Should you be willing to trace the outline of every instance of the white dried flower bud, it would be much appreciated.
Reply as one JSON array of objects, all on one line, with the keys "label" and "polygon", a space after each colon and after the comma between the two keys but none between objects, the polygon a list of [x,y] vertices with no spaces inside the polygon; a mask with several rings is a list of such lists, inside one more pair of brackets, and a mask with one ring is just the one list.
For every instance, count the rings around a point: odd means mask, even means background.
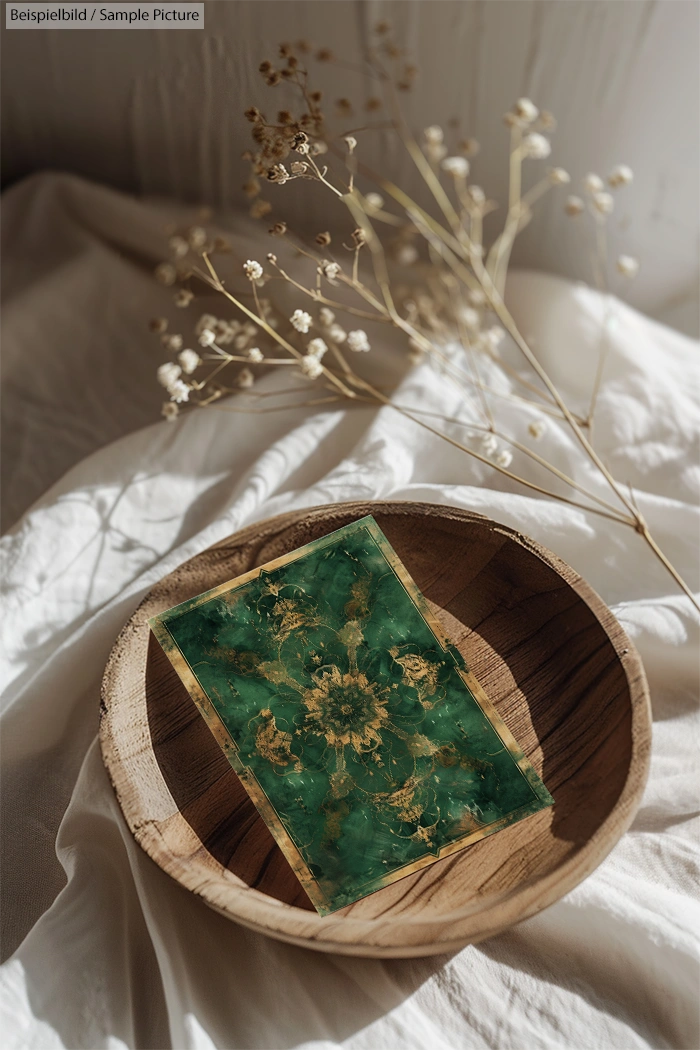
[{"label": "white dried flower bud", "polygon": [[200,346],[205,347],[212,346],[216,341],[216,334],[210,329],[204,329],[200,334],[198,340]]},{"label": "white dried flower bud", "polygon": [[189,243],[181,236],[174,236],[169,239],[168,245],[173,256],[177,259],[183,258],[189,252]]},{"label": "white dried flower bud", "polygon": [[347,135],[349,136],[345,136],[344,140],[348,148],[348,153],[352,154],[357,146],[357,141],[355,137],[351,135]]},{"label": "white dried flower bud", "polygon": [[248,349],[247,356],[250,361],[254,363],[258,363],[263,362],[264,356],[261,350],[256,347]]},{"label": "white dried flower bud", "polygon": [[167,421],[172,422],[177,418],[179,411],[177,404],[169,401],[162,404],[161,414]]},{"label": "white dried flower bud", "polygon": [[437,125],[433,125],[425,128],[423,133],[426,141],[431,144],[441,144],[444,139],[443,129]]},{"label": "white dried flower bud", "polygon": [[480,315],[473,307],[462,307],[459,311],[459,317],[463,324],[469,329],[474,330],[478,329],[480,322]]},{"label": "white dried flower bud", "polygon": [[571,180],[569,173],[564,168],[553,168],[548,172],[550,182],[554,185],[562,185],[569,184]]},{"label": "white dried flower bud", "polygon": [[201,227],[195,226],[188,231],[188,237],[189,245],[194,249],[198,249],[203,247],[207,240],[207,235],[205,230]]},{"label": "white dried flower bud", "polygon": [[199,335],[206,329],[214,330],[218,323],[217,318],[211,314],[202,314],[199,319],[195,327],[195,333]]},{"label": "white dried flower bud", "polygon": [[347,332],[340,324],[334,323],[328,328],[328,335],[331,340],[336,343],[341,344],[347,339]]},{"label": "white dried flower bud", "polygon": [[188,289],[181,288],[175,293],[174,300],[176,307],[181,308],[186,308],[190,304],[194,297],[194,294]]},{"label": "white dried flower bud", "polygon": [[201,363],[201,359],[197,352],[191,349],[184,349],[178,356],[178,360],[185,374],[192,374]]},{"label": "white dried flower bud", "polygon": [[162,345],[171,352],[175,353],[182,349],[183,343],[183,339],[181,335],[177,334],[173,334],[169,335],[167,334],[162,336],[161,341]]},{"label": "white dried flower bud", "polygon": [[160,385],[168,390],[172,384],[180,378],[182,371],[180,366],[173,362],[166,362],[157,368],[157,379]]},{"label": "white dried flower bud", "polygon": [[319,359],[313,355],[307,355],[301,358],[300,365],[302,373],[309,379],[315,379],[323,374],[323,367]]},{"label": "white dried flower bud", "polygon": [[310,151],[313,156],[325,155],[328,151],[328,145],[324,142],[319,140],[313,143]]},{"label": "white dried flower bud", "polygon": [[441,166],[444,171],[455,178],[465,178],[468,176],[470,169],[469,161],[464,157],[460,156],[448,156],[442,162]]},{"label": "white dried flower bud", "polygon": [[612,170],[608,176],[608,184],[613,188],[618,188],[624,185],[630,184],[634,178],[632,169],[626,165],[617,165]]},{"label": "white dried flower bud", "polygon": [[366,333],[362,330],[355,330],[349,332],[347,336],[347,345],[350,350],[356,352],[368,352],[370,349],[370,345]]},{"label": "white dried flower bud", "polygon": [[253,386],[255,378],[252,372],[245,366],[238,375],[237,380],[238,387],[242,389],[247,389]]},{"label": "white dried flower bud", "polygon": [[612,213],[614,206],[614,200],[611,194],[604,192],[598,192],[593,195],[593,203],[596,210],[601,214],[606,215]]},{"label": "white dried flower bud", "polygon": [[617,260],[616,266],[619,273],[625,277],[629,278],[633,278],[637,275],[639,268],[639,263],[637,259],[628,255],[620,255]]},{"label": "white dried flower bud", "polygon": [[433,165],[437,165],[446,157],[448,152],[447,148],[444,144],[427,142],[424,148],[424,152]]},{"label": "white dried flower bud", "polygon": [[323,339],[319,337],[316,337],[309,342],[307,346],[307,354],[314,356],[320,360],[327,351],[328,349],[327,345]]},{"label": "white dried flower bud", "polygon": [[263,275],[263,269],[259,262],[252,260],[247,260],[243,267],[245,275],[250,281],[258,281]]},{"label": "white dried flower bud", "polygon": [[601,177],[594,173],[590,173],[584,178],[583,183],[584,189],[590,193],[596,193],[602,191],[604,188],[604,183]]},{"label": "white dried flower bud", "polygon": [[505,337],[505,330],[497,326],[493,326],[483,333],[482,336],[486,346],[494,353],[498,352],[499,348]]},{"label": "white dried flower bud", "polygon": [[530,423],[528,427],[528,430],[531,436],[536,440],[538,440],[542,437],[546,430],[546,423],[542,420],[537,420]]},{"label": "white dried flower bud", "polygon": [[514,111],[517,116],[526,123],[530,124],[534,122],[539,115],[539,109],[529,98],[520,98],[516,103],[514,107]]},{"label": "white dried flower bud", "polygon": [[335,262],[324,260],[318,268],[319,273],[323,275],[328,281],[334,281],[338,276],[341,270],[340,265]]},{"label": "white dried flower bud", "polygon": [[478,185],[472,185],[468,187],[469,195],[473,203],[478,206],[484,206],[486,199],[485,191]]},{"label": "white dried flower bud", "polygon": [[181,379],[176,379],[167,388],[169,394],[172,401],[179,403],[185,402],[189,399],[190,391],[190,386]]},{"label": "white dried flower bud", "polygon": [[319,312],[319,320],[322,326],[327,327],[333,324],[335,317],[334,312],[330,308],[323,306]]},{"label": "white dried flower bud", "polygon": [[227,322],[223,320],[219,320],[215,322],[213,330],[215,333],[217,343],[221,345],[227,345],[233,342],[235,337],[242,327],[238,321]]},{"label": "white dried flower bud", "polygon": [[523,140],[522,147],[524,156],[534,159],[543,159],[549,156],[551,152],[551,145],[548,139],[535,131],[526,135]]},{"label": "white dried flower bud", "polygon": [[485,455],[489,456],[494,454],[499,446],[496,437],[491,432],[483,435],[480,444],[481,450]]},{"label": "white dried flower bud", "polygon": [[296,309],[290,318],[290,322],[295,330],[303,334],[308,333],[312,323],[311,315],[300,309]]},{"label": "white dried flower bud", "polygon": [[572,217],[580,215],[585,209],[584,201],[579,196],[569,196],[564,207],[566,214]]},{"label": "white dried flower bud", "polygon": [[501,468],[508,468],[512,462],[513,457],[511,452],[506,449],[502,449],[496,457],[495,461]]},{"label": "white dried flower bud", "polygon": [[375,192],[370,192],[365,197],[365,203],[367,207],[373,210],[379,210],[383,208],[384,204],[384,200],[381,195]]},{"label": "white dried flower bud", "polygon": [[157,281],[163,285],[170,286],[174,284],[177,279],[177,271],[171,263],[164,262],[158,265],[155,269],[154,273]]},{"label": "white dried flower bud", "polygon": [[405,244],[400,246],[399,246],[396,252],[396,259],[399,265],[409,266],[416,262],[418,258],[418,252],[414,245],[410,244]]}]

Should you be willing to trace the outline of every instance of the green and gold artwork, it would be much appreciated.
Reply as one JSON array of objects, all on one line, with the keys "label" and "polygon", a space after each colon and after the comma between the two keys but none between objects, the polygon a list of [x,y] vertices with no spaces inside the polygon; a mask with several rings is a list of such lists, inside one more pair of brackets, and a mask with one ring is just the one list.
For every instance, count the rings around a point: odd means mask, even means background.
[{"label": "green and gold artwork", "polygon": [[418,589],[372,517],[365,517],[262,567],[200,595],[150,620],[153,630],[320,914],[325,915],[552,804],[552,797],[443,632]]}]

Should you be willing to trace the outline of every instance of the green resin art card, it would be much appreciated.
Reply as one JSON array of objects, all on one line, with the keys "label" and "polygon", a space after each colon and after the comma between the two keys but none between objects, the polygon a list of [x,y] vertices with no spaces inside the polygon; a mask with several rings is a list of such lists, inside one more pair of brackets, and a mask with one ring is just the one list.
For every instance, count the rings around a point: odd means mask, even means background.
[{"label": "green resin art card", "polygon": [[319,913],[325,916],[553,803],[552,797],[442,630],[427,603],[372,517],[366,517],[153,618],[149,624]]}]

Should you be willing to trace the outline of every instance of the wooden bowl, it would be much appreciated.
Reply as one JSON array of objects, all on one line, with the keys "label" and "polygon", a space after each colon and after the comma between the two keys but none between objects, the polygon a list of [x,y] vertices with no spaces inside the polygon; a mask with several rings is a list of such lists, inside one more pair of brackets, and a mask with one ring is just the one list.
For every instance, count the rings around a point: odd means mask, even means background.
[{"label": "wooden bowl", "polygon": [[[166,872],[224,915],[273,937],[319,950],[376,957],[418,956],[446,952],[494,934],[557,901],[596,868],[630,824],[644,789],[650,748],[651,725],[647,686],[639,656],[608,608],[575,571],[537,543],[482,516],[441,506],[399,502],[338,504],[286,514],[246,528],[189,561],[154,587],[122,630],[105,670],[100,734],[104,759],[129,828],[143,848]],[[557,804],[326,917],[318,917],[285,859],[149,629],[148,617],[300,546],[368,513],[372,513],[552,794]]]}]

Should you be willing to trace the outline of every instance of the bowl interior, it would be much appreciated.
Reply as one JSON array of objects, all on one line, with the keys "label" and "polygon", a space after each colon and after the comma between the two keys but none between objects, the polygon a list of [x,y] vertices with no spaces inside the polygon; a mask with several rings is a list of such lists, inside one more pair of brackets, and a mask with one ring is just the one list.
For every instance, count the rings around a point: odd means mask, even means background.
[{"label": "bowl interior", "polygon": [[[414,912],[436,920],[470,904],[477,908],[552,874],[588,843],[609,817],[624,789],[632,758],[632,707],[628,675],[604,626],[561,571],[568,567],[549,563],[511,531],[475,517],[467,519],[395,505],[388,511],[369,509],[555,799],[555,805],[367,897],[333,916],[363,919],[407,918]],[[160,772],[183,818],[212,857],[241,880],[302,916],[314,908],[157,642],[151,637],[146,654],[145,697],[152,747]],[[201,555],[150,592],[148,616],[330,532],[367,512],[344,508],[310,516],[239,542],[235,537]]]}]

